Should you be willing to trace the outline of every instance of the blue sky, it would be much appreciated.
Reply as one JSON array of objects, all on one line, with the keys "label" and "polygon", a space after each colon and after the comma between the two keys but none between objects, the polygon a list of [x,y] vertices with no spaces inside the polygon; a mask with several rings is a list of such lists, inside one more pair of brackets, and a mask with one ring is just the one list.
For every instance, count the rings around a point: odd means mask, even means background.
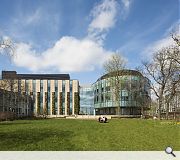
[{"label": "blue sky", "polygon": [[10,61],[7,56],[0,54],[0,70],[15,70],[19,73],[70,73],[71,79],[79,79],[80,84],[93,83],[103,74],[102,64],[114,53],[120,53],[127,61],[127,68],[133,69],[141,64],[141,60],[150,59],[152,54],[155,50],[172,43],[170,36],[170,32],[179,24],[179,0],[67,0],[1,0],[0,11],[0,38],[11,38],[15,44],[15,57]]}]

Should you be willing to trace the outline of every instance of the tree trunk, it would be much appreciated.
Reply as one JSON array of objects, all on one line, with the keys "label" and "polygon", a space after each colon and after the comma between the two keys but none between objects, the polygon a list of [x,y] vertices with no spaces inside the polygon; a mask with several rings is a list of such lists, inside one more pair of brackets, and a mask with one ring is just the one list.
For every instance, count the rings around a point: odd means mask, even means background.
[{"label": "tree trunk", "polygon": [[177,110],[177,105],[175,105],[175,110],[174,115],[174,119],[177,120],[177,114],[176,116]]},{"label": "tree trunk", "polygon": [[121,115],[120,102],[119,93],[116,93],[116,96],[115,100],[118,106],[117,107],[117,115]]},{"label": "tree trunk", "polygon": [[167,104],[166,113],[166,118],[168,121],[169,113],[169,102],[165,103]]},{"label": "tree trunk", "polygon": [[4,89],[2,93],[3,103],[3,113],[5,111],[4,102],[4,93],[5,95],[4,91]]},{"label": "tree trunk", "polygon": [[142,104],[141,111],[142,119],[144,116],[144,109]]},{"label": "tree trunk", "polygon": [[158,108],[159,110],[158,115],[158,119],[161,120],[161,114],[162,102],[162,97],[159,97],[159,103]]}]

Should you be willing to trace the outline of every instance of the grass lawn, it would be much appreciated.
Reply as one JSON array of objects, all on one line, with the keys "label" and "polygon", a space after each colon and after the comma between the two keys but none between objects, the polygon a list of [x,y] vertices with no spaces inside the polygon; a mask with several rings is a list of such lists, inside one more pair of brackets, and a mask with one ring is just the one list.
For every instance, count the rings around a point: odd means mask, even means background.
[{"label": "grass lawn", "polygon": [[81,150],[88,151],[124,151],[151,150],[157,150],[159,151],[163,150],[168,146],[172,146],[176,150],[180,150],[180,125],[174,122],[166,121],[140,120],[142,119],[119,119],[109,120],[109,123],[99,123],[94,120],[78,120],[56,119],[48,119],[46,120],[18,120],[10,122],[0,122],[0,150],[2,151],[13,150],[17,151],[21,150],[32,151],[34,150],[39,151],[77,151]]}]

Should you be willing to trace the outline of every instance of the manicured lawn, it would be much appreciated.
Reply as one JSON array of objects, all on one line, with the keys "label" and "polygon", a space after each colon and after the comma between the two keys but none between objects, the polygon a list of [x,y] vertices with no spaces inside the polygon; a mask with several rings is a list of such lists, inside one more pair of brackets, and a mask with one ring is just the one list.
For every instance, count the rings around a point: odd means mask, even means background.
[{"label": "manicured lawn", "polygon": [[67,151],[77,151],[81,150],[90,151],[116,151],[159,150],[163,150],[167,146],[172,146],[176,150],[180,150],[180,124],[176,124],[175,122],[165,121],[142,120],[140,119],[118,119],[110,120],[109,123],[99,123],[94,120],[77,120],[55,119],[51,119],[47,120],[20,120],[9,122],[0,122],[0,151],[15,150],[17,151],[22,150],[30,150],[28,151],[36,150],[36,151],[40,150]]}]

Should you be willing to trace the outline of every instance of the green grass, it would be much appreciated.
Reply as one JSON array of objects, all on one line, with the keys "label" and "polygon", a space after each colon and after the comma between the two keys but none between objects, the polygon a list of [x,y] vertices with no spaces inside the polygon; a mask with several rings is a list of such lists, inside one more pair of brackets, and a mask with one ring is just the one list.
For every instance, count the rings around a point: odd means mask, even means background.
[{"label": "green grass", "polygon": [[173,146],[174,150],[180,150],[180,124],[173,123],[169,121],[166,124],[166,121],[140,120],[142,119],[123,119],[109,120],[109,123],[99,123],[94,120],[80,120],[52,119],[47,120],[20,120],[9,122],[0,122],[0,150],[2,151],[13,150],[17,151],[21,150],[34,151],[32,150],[41,151],[77,151],[81,150],[88,151],[126,151],[163,150],[167,146]]}]

